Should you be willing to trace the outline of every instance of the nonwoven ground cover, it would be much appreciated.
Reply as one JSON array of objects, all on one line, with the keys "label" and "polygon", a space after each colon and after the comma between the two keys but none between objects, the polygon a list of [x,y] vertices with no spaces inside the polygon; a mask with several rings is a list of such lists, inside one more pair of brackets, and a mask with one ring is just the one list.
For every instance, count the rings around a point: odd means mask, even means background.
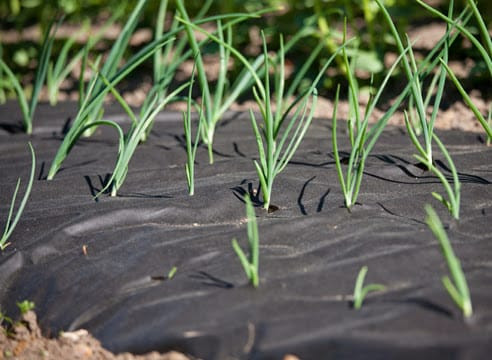
[{"label": "nonwoven ground cover", "polygon": [[[344,207],[331,150],[331,119],[314,119],[304,141],[285,170],[277,177],[271,203],[280,209],[268,215],[259,205],[256,210],[260,242],[259,288],[252,288],[230,244],[233,237],[243,244],[247,240],[243,194],[248,193],[258,201],[258,181],[253,162],[257,152],[247,113],[228,113],[218,126],[214,146],[214,164],[209,166],[206,148],[198,147],[195,169],[195,196],[189,197],[184,168],[186,156],[181,113],[160,113],[147,143],[139,146],[129,166],[128,178],[115,199],[105,195],[93,200],[116,161],[117,137],[110,129],[99,128],[94,136],[77,143],[52,182],[44,180],[68,118],[76,114],[76,106],[64,103],[55,109],[40,104],[32,138],[15,131],[20,114],[15,103],[0,107],[0,215],[6,214],[17,178],[29,176],[30,162],[27,141],[31,140],[37,155],[36,179],[27,206],[6,250],[0,254],[0,304],[5,313],[15,313],[15,302],[27,299],[34,302],[43,332],[54,335],[61,330],[87,329],[113,352],[129,351],[138,353],[176,349],[204,359],[276,359],[290,352],[304,359],[341,358],[455,359],[486,358],[492,350],[492,232],[491,148],[484,146],[476,134],[450,131],[437,133],[452,155],[463,185],[460,222],[453,221],[445,208],[432,197],[431,191],[442,191],[438,178],[414,165],[414,146],[401,128],[386,128],[367,161],[358,202],[349,213]],[[465,322],[440,282],[447,269],[438,244],[425,222],[424,204],[431,203],[440,215],[468,281],[475,314]],[[369,294],[360,310],[354,310],[349,302],[360,267],[368,265],[367,282],[383,284],[387,290]],[[129,121],[118,111],[108,110],[105,115],[127,127]],[[339,150],[349,149],[344,135],[339,138]],[[178,269],[171,280],[166,277],[173,267]],[[436,152],[437,166],[443,158]]]}]

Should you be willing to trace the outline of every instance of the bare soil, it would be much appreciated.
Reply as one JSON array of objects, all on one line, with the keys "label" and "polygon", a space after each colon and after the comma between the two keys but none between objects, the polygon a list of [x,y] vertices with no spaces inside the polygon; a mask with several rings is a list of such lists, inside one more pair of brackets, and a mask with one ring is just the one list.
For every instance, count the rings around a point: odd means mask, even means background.
[{"label": "bare soil", "polygon": [[[114,354],[103,348],[98,340],[91,336],[86,330],[82,329],[72,332],[63,332],[59,334],[58,338],[50,339],[42,335],[38,324],[36,315],[34,311],[29,311],[10,329],[1,329],[0,334],[0,360],[8,359],[17,360],[43,360],[47,359],[56,360],[82,360],[86,359],[97,360],[200,360],[175,351],[164,353],[153,352],[142,355],[136,355],[128,353]],[[297,356],[286,354],[282,360],[300,360]]]},{"label": "bare soil", "polygon": [[84,359],[105,360],[191,360],[191,358],[177,352],[170,352],[163,354],[157,352],[153,352],[143,355],[133,355],[128,353],[124,353],[116,355],[106,350],[101,346],[100,342],[91,336],[87,331],[82,329],[72,332],[62,332],[56,339],[49,339],[42,336],[41,331],[38,325],[36,316],[33,311],[28,311],[12,329],[0,331],[0,360],[7,359],[29,360],[44,359],[49,359],[58,360],[65,359],[80,360]]}]

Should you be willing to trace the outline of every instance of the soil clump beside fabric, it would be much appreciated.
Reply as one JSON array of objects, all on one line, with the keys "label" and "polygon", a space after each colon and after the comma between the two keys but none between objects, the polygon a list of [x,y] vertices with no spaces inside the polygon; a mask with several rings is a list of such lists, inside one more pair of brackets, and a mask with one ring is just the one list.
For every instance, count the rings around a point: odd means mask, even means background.
[{"label": "soil clump beside fabric", "polygon": [[81,360],[85,359],[98,360],[191,360],[182,354],[176,352],[172,352],[167,354],[160,354],[156,352],[141,356],[125,353],[115,355],[101,347],[100,342],[95,339],[85,330],[80,330],[69,333],[61,333],[59,337],[55,339],[49,339],[41,335],[41,331],[38,326],[36,316],[32,310],[23,315],[20,321],[7,331],[0,331],[0,359],[35,360],[40,359],[65,360],[69,359],[74,360]]}]

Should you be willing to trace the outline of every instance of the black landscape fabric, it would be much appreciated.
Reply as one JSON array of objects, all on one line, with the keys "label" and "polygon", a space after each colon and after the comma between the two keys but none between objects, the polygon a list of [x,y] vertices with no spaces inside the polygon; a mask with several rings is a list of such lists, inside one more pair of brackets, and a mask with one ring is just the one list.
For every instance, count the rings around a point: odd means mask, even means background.
[{"label": "black landscape fabric", "polygon": [[[304,359],[487,359],[492,351],[492,147],[486,147],[477,134],[450,131],[438,133],[456,163],[462,184],[461,221],[453,221],[445,208],[431,196],[431,191],[445,193],[438,178],[415,165],[415,149],[402,129],[386,128],[366,164],[360,196],[351,214],[345,209],[332,155],[330,119],[315,119],[296,155],[274,182],[272,203],[280,209],[270,214],[256,207],[260,238],[260,288],[251,287],[230,244],[234,237],[247,249],[244,193],[255,194],[258,184],[253,162],[258,155],[247,113],[229,113],[218,125],[215,138],[215,164],[209,165],[205,146],[197,150],[195,196],[188,197],[184,165],[186,159],[180,113],[160,113],[148,142],[139,146],[131,162],[127,178],[117,197],[101,196],[96,202],[93,197],[112,170],[117,154],[117,135],[111,128],[99,128],[93,137],[78,141],[53,181],[44,180],[69,118],[73,118],[77,108],[71,103],[52,108],[42,104],[37,111],[32,138],[18,131],[19,112],[15,103],[0,107],[0,224],[4,225],[17,177],[22,177],[22,192],[28,178],[30,166],[29,139],[37,154],[36,178],[28,205],[10,240],[12,244],[0,255],[0,303],[4,312],[15,314],[15,302],[27,299],[35,302],[42,329],[47,334],[55,335],[62,330],[87,329],[113,352],[128,351],[138,353],[176,349],[203,359],[278,359],[289,353]],[[441,277],[449,273],[437,242],[425,223],[424,204],[431,203],[443,221],[468,280],[474,308],[473,317],[466,322],[442,286]],[[386,291],[370,294],[359,311],[352,309],[350,302],[357,272],[366,264],[369,269],[366,282],[385,284]],[[128,128],[129,122],[116,108],[105,115]],[[348,144],[340,123],[339,142],[342,151],[348,151]],[[437,165],[449,176],[444,158],[436,149]],[[172,267],[178,268],[172,280],[165,278]]]}]

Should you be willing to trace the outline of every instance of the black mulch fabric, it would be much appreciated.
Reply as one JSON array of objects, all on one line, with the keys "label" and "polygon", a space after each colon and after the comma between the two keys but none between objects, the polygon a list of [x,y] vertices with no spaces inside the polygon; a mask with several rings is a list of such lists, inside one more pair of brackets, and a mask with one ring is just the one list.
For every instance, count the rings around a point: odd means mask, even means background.
[{"label": "black mulch fabric", "polygon": [[[52,182],[45,180],[51,161],[61,141],[60,132],[77,110],[72,103],[52,108],[42,104],[37,111],[32,138],[16,131],[20,115],[16,103],[0,106],[0,227],[4,224],[17,177],[27,182],[31,158],[26,141],[32,141],[37,157],[36,180],[26,209],[10,240],[12,244],[0,255],[0,303],[4,312],[15,313],[15,302],[25,299],[34,300],[42,328],[48,334],[85,327],[114,352],[129,351],[138,353],[176,349],[203,359],[278,359],[289,352],[305,359],[487,359],[492,351],[492,147],[487,148],[476,133],[438,132],[458,167],[462,184],[461,220],[455,223],[445,208],[430,195],[433,190],[445,194],[438,178],[415,165],[413,144],[401,129],[386,129],[368,160],[358,203],[350,214],[345,208],[332,156],[330,119],[316,119],[289,166],[275,180],[272,201],[280,209],[270,214],[257,207],[260,241],[260,287],[251,288],[230,243],[234,236],[246,247],[245,207],[241,196],[259,187],[252,160],[258,156],[247,113],[231,113],[219,123],[215,138],[215,164],[209,165],[205,147],[198,148],[196,168],[196,195],[187,195],[181,114],[161,113],[148,142],[137,148],[125,183],[117,197],[101,196],[96,202],[93,197],[113,167],[117,151],[116,133],[111,128],[100,128],[93,137],[79,141]],[[440,281],[448,270],[436,240],[424,222],[424,204],[431,203],[442,218],[468,280],[475,312],[471,320],[465,322]],[[364,265],[370,267],[366,281],[385,284],[388,290],[370,295],[359,312],[350,307],[350,298],[358,271]],[[107,118],[118,120],[127,128],[130,122],[117,110],[107,112]],[[339,142],[342,150],[348,151],[347,140],[340,127]],[[437,163],[449,177],[443,156],[436,150]],[[179,270],[171,281],[164,278],[173,265]]]}]

